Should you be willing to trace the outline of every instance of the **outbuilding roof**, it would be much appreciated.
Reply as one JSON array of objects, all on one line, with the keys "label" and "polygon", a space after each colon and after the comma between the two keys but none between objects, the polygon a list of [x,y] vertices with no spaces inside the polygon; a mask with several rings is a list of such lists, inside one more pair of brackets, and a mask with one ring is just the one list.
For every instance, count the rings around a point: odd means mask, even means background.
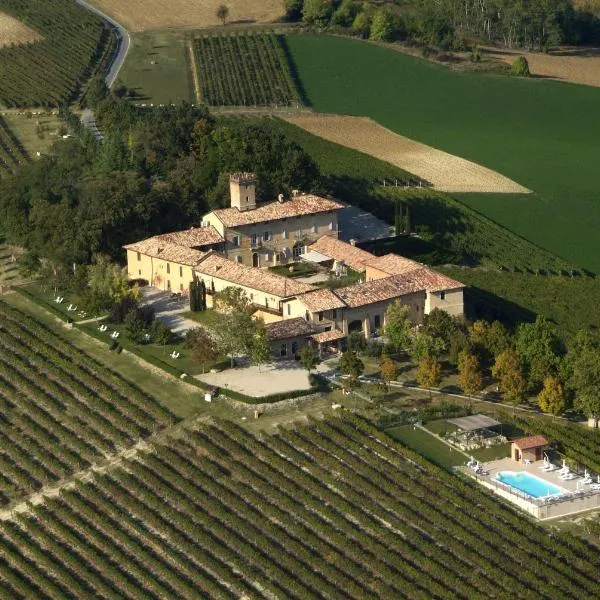
[{"label": "outbuilding roof", "polygon": [[152,238],[137,243],[126,245],[124,249],[136,252],[151,257],[179,264],[191,266],[195,266],[205,257],[207,253],[198,250]]},{"label": "outbuilding roof", "polygon": [[447,422],[452,424],[464,431],[473,431],[483,429],[500,425],[500,422],[486,415],[478,414],[459,418],[447,419]]},{"label": "outbuilding roof", "polygon": [[205,256],[195,269],[199,274],[224,280],[234,284],[282,298],[290,297],[314,290],[314,286],[275,274],[265,269],[260,269],[240,264],[228,259],[221,255],[214,252]]},{"label": "outbuilding roof", "polygon": [[301,295],[298,298],[303,305],[311,312],[318,312],[343,308],[345,304],[335,293],[328,289],[319,289]]},{"label": "outbuilding roof", "polygon": [[316,332],[315,326],[304,319],[300,317],[276,322],[265,325],[268,338],[272,341],[282,340],[306,336],[308,337]]},{"label": "outbuilding roof", "polygon": [[263,205],[251,210],[241,211],[236,207],[214,210],[213,214],[227,227],[232,228],[240,226],[260,223],[325,212],[335,211],[345,208],[343,204],[336,201],[310,194],[303,194],[291,198],[282,202],[276,201]]},{"label": "outbuilding roof", "polygon": [[316,251],[327,256],[331,259],[341,262],[342,261],[353,269],[360,272],[365,271],[365,264],[369,261],[375,258],[372,254],[353,245],[338,239],[332,236],[323,236],[308,247],[312,251]]},{"label": "outbuilding roof", "polygon": [[544,446],[546,446],[548,443],[547,439],[541,435],[534,435],[521,438],[512,441],[519,449],[524,450]]},{"label": "outbuilding roof", "polygon": [[420,292],[426,292],[422,283],[418,278],[403,276],[394,276],[356,284],[335,290],[334,292],[347,306],[352,308],[389,300],[410,294]]},{"label": "outbuilding roof", "polygon": [[312,335],[311,339],[320,344],[339,340],[343,339],[347,336],[343,332],[337,329],[331,329],[333,330],[317,333]]},{"label": "outbuilding roof", "polygon": [[377,257],[372,256],[365,264],[369,267],[379,270],[390,275],[398,275],[424,267],[422,264],[412,260],[393,253],[390,253],[385,255]]}]

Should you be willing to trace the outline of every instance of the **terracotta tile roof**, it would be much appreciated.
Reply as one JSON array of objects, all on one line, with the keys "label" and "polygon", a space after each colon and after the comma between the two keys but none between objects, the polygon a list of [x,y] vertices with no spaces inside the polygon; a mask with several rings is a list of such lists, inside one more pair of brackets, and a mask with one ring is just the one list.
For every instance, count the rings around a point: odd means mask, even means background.
[{"label": "terracotta tile roof", "polygon": [[308,248],[323,254],[337,261],[343,261],[354,270],[361,272],[365,271],[365,265],[369,261],[375,258],[372,254],[366,251],[331,236],[322,236]]},{"label": "terracotta tile roof", "polygon": [[197,250],[151,238],[137,243],[124,246],[125,249],[140,253],[150,257],[157,258],[170,262],[191,266],[196,266],[208,253]]},{"label": "terracotta tile roof", "polygon": [[314,290],[314,286],[275,274],[267,270],[252,267],[236,263],[214,252],[205,256],[195,270],[200,274],[224,280],[228,282],[283,298],[294,296]]},{"label": "terracotta tile roof", "polygon": [[519,449],[524,450],[547,445],[549,443],[544,436],[540,435],[533,436],[529,436],[517,439],[511,442],[516,445]]},{"label": "terracotta tile roof", "polygon": [[314,334],[310,337],[316,342],[319,343],[323,343],[335,341],[346,338],[346,336],[343,332],[337,329],[332,329],[332,330]]},{"label": "terracotta tile roof", "polygon": [[395,276],[356,284],[333,291],[347,306],[352,308],[389,300],[413,293],[424,291],[422,283],[409,277],[403,276]]},{"label": "terracotta tile roof", "polygon": [[421,263],[406,258],[393,253],[390,253],[383,256],[377,257],[372,256],[370,260],[365,263],[368,266],[392,275],[399,275],[423,267]]},{"label": "terracotta tile roof", "polygon": [[367,266],[380,270],[392,276],[409,275],[418,278],[422,283],[426,291],[433,292],[462,288],[466,287],[464,284],[450,278],[420,263],[392,253],[375,258],[367,263]]},{"label": "terracotta tile roof", "polygon": [[190,248],[198,248],[219,243],[224,242],[224,239],[213,226],[206,226],[204,227],[193,227],[187,230],[159,235],[152,239],[154,239],[172,243]]},{"label": "terracotta tile roof", "polygon": [[167,261],[191,266],[195,266],[207,253],[196,248],[223,242],[223,238],[213,226],[194,228],[183,231],[158,235],[135,243],[124,246],[124,249],[140,253],[155,258],[159,258]]},{"label": "terracotta tile roof", "polygon": [[301,295],[298,298],[303,305],[311,312],[317,312],[342,308],[345,306],[344,302],[329,289],[319,289]]},{"label": "terracotta tile roof", "polygon": [[288,339],[296,337],[309,336],[316,331],[315,326],[304,319],[300,317],[298,318],[289,319],[265,325],[268,338],[272,341]]},{"label": "terracotta tile roof", "polygon": [[265,222],[318,213],[338,210],[344,208],[344,204],[318,196],[306,194],[291,198],[281,203],[277,201],[269,203],[248,211],[240,211],[236,208],[216,209],[213,213],[226,227],[234,227]]}]

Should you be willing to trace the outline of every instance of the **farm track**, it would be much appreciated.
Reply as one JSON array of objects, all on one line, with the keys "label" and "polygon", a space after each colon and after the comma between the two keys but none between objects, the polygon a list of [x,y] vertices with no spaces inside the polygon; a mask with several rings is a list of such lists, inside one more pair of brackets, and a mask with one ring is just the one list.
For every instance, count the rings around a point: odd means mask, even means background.
[{"label": "farm track", "polygon": [[397,134],[385,128],[369,118],[318,114],[281,117],[288,122],[324,139],[365,153],[401,168],[423,179],[436,189],[447,192],[471,192],[516,194],[531,192],[517,183],[492,170],[472,162],[447,153]]},{"label": "farm track", "polygon": [[196,100],[198,104],[202,104],[202,95],[198,68],[192,39],[188,44],[188,49],[190,60],[190,64],[192,72],[193,81]]}]

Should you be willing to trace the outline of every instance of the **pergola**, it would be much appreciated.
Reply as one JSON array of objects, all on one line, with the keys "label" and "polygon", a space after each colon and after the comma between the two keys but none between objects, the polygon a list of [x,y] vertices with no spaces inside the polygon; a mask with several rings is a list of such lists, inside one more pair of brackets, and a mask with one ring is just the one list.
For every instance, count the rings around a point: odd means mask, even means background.
[{"label": "pergola", "polygon": [[[447,419],[447,422],[456,426],[460,431],[460,433],[455,432],[452,436],[460,447],[464,446],[466,450],[488,445],[493,438],[495,442],[501,441],[497,433],[489,431],[489,429],[501,425],[500,422],[486,415],[478,414],[459,418]],[[475,446],[471,445],[475,437]],[[464,438],[463,442],[460,438]]]},{"label": "pergola", "polygon": [[451,423],[463,431],[468,432],[484,429],[501,425],[500,422],[488,416],[480,414],[452,419],[447,419],[447,422]]}]

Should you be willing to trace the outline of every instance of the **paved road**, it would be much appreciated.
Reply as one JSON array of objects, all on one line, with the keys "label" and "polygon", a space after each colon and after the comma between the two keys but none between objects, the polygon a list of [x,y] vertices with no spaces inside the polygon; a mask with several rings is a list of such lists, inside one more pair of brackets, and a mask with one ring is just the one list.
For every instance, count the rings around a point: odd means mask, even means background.
[{"label": "paved road", "polygon": [[[105,79],[106,84],[109,88],[113,86],[125,61],[131,45],[131,37],[129,32],[119,23],[112,18],[95,7],[82,0],[75,0],[78,4],[109,22],[117,31],[119,47],[113,59]],[[98,140],[102,140],[103,136],[97,125],[93,111],[90,109],[85,109],[82,114],[81,121],[86,128],[89,129]]]}]

